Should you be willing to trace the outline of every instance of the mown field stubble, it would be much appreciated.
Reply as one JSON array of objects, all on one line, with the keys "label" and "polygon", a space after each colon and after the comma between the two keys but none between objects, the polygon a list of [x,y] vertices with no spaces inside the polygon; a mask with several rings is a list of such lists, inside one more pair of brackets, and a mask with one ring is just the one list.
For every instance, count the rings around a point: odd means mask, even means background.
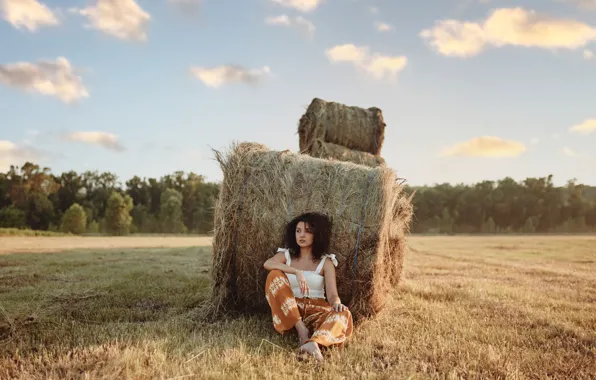
[{"label": "mown field stubble", "polygon": [[204,247],[182,247],[172,238],[161,238],[160,246],[165,247],[169,240],[174,248],[119,248],[114,244],[107,250],[81,248],[61,253],[26,253],[24,248],[17,253],[0,255],[0,379],[137,379],[322,378],[329,379],[352,378],[382,379],[405,378],[596,378],[596,237],[541,237],[411,237],[412,250],[406,258],[404,277],[383,313],[357,329],[349,345],[342,352],[330,351],[324,364],[297,361],[295,357],[296,338],[277,336],[267,315],[197,323],[197,308],[206,297],[209,283],[210,247],[206,241],[188,243]]}]

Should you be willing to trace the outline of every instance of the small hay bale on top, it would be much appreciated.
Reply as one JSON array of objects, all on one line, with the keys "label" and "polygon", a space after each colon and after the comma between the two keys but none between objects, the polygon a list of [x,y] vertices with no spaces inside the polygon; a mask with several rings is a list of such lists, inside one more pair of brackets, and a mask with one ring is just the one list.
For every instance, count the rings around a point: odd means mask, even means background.
[{"label": "small hay bale on top", "polygon": [[267,272],[263,267],[264,262],[275,254],[277,248],[283,246],[283,229],[292,218],[304,212],[315,211],[324,213],[332,219],[333,225],[330,253],[335,253],[340,263],[336,269],[339,294],[343,302],[349,306],[356,320],[373,315],[384,307],[387,294],[395,280],[396,273],[401,273],[402,250],[405,233],[401,228],[408,225],[412,212],[399,214],[403,221],[395,222],[399,202],[403,202],[403,188],[397,184],[394,172],[385,167],[371,168],[356,164],[319,159],[297,153],[271,151],[261,144],[243,143],[234,146],[227,156],[215,152],[224,175],[219,197],[215,206],[211,306],[211,315],[220,315],[229,312],[269,312],[264,289]]},{"label": "small hay bale on top", "polygon": [[349,149],[337,144],[323,142],[320,140],[316,140],[313,144],[312,148],[308,154],[314,157],[333,160],[337,160],[347,162],[352,162],[361,165],[375,167],[385,165],[385,161],[382,157],[365,152]]},{"label": "small hay bale on top", "polygon": [[298,130],[300,151],[307,154],[316,140],[322,141],[344,146],[352,150],[356,150],[376,155],[380,155],[384,139],[385,124],[382,112],[379,108],[373,107],[367,109],[353,106],[349,106],[334,102],[327,102],[315,97],[300,120]]}]

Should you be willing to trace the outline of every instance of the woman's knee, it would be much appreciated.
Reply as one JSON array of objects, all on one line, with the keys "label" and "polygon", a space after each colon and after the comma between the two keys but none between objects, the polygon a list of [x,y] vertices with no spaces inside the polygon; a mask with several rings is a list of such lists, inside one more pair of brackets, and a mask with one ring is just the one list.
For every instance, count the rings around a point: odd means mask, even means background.
[{"label": "woman's knee", "polygon": [[334,312],[338,315],[340,315],[344,317],[348,320],[352,320],[352,314],[350,310],[348,309],[344,309],[346,310]]},{"label": "woman's knee", "polygon": [[285,276],[284,272],[280,270],[276,269],[269,271],[267,278],[268,281],[281,276]]}]

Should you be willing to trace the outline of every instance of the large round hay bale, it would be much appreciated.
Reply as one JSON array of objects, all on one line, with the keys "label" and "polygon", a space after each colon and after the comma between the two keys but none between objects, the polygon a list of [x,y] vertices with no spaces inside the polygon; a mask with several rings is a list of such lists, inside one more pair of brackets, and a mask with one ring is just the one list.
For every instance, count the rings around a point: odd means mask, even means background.
[{"label": "large round hay bale", "polygon": [[382,112],[379,108],[371,107],[367,109],[354,106],[349,106],[335,102],[328,102],[315,97],[300,120],[298,130],[300,151],[304,153],[309,151],[313,143],[318,140],[344,146],[350,149],[369,153],[375,155],[380,155],[384,139],[385,124]]},{"label": "large round hay bale", "polygon": [[324,142],[320,140],[316,140],[313,144],[311,149],[307,153],[311,156],[319,158],[349,162],[372,167],[376,167],[381,165],[385,165],[385,161],[382,157],[365,152],[350,149],[336,144]]},{"label": "large round hay bale", "polygon": [[287,222],[303,212],[316,211],[327,214],[333,221],[331,251],[338,257],[337,277],[338,291],[343,302],[349,306],[356,320],[373,315],[384,307],[388,292],[401,272],[405,234],[411,215],[411,206],[399,214],[400,221],[395,220],[400,202],[407,205],[408,201],[401,185],[397,185],[395,173],[386,167],[371,168],[346,162],[324,160],[296,153],[271,151],[261,144],[243,143],[234,146],[226,155],[216,151],[216,157],[221,166],[224,177],[216,207],[214,225],[211,311],[220,314],[227,312],[268,312],[269,308],[264,295],[264,286],[267,273],[262,264],[283,244],[283,231]]}]

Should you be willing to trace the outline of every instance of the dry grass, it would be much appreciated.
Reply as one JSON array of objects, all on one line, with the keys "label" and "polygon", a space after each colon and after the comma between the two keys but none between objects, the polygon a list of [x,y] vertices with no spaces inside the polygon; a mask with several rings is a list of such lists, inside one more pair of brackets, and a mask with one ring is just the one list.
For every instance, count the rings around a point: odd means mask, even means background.
[{"label": "dry grass", "polygon": [[47,237],[23,237],[13,236],[11,237],[3,237],[0,243],[0,254],[33,252],[38,253],[48,253],[82,249],[104,249],[127,248],[166,248],[196,246],[204,246],[211,244],[211,238],[204,236],[183,237],[147,236],[107,237],[92,237],[84,236],[55,237],[51,236]]},{"label": "dry grass", "polygon": [[331,351],[323,366],[295,360],[296,337],[280,337],[274,332],[269,318],[257,316],[224,320],[211,324],[196,322],[195,307],[205,298],[210,257],[210,248],[80,251],[54,255],[17,254],[0,256],[0,378],[33,379],[215,379],[246,378],[250,379],[295,378],[305,379],[482,378],[493,379],[596,378],[596,237],[415,237],[410,240],[413,250],[406,258],[403,278],[387,308],[374,320],[361,325],[343,352]]}]

